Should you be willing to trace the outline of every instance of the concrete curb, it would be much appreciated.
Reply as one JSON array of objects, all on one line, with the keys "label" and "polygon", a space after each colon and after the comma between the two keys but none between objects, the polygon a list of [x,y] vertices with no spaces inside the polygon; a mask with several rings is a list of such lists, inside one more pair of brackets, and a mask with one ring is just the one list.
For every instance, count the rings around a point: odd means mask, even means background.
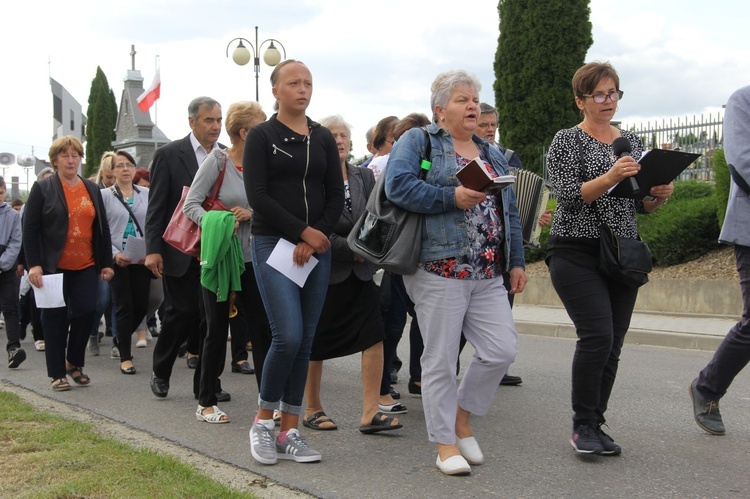
[{"label": "concrete curb", "polygon": [[[675,332],[634,328],[630,328],[625,338],[625,343],[674,348],[710,351],[715,351],[724,336],[709,335],[693,333]],[[517,320],[516,325],[517,332],[521,334],[572,339],[576,339],[575,326],[568,324],[558,324]]]}]

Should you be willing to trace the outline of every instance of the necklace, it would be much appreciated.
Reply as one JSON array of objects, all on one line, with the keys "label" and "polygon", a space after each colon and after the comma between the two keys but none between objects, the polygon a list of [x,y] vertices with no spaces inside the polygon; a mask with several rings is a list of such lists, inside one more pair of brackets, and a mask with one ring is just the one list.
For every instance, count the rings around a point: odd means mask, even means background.
[{"label": "necklace", "polygon": [[584,129],[583,123],[578,127],[595,140],[602,152],[611,159],[612,163],[616,162],[616,159],[614,155],[612,143],[614,142],[614,134],[611,124],[609,127],[610,136],[609,138],[611,143],[607,143],[598,139],[588,126],[588,124]]}]

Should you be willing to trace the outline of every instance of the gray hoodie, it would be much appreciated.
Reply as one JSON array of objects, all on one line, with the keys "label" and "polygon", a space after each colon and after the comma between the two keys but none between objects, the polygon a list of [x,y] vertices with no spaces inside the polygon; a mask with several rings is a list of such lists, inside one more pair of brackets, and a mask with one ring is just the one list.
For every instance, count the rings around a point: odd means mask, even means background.
[{"label": "gray hoodie", "polygon": [[21,224],[19,214],[7,203],[1,203],[0,208],[0,271],[4,272],[11,271],[15,271],[21,246]]}]

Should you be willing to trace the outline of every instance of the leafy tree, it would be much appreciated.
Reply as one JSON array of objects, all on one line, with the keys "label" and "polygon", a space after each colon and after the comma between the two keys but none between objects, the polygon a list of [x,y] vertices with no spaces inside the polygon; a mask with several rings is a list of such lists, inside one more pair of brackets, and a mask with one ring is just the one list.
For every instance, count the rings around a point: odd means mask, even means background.
[{"label": "leafy tree", "polygon": [[544,147],[548,146],[557,130],[575,125],[581,117],[573,99],[570,82],[576,70],[584,64],[586,53],[593,42],[589,0],[499,0],[500,33],[494,66],[496,80],[494,86],[501,142],[518,153],[526,168],[539,172],[542,168],[542,161],[537,161]]},{"label": "leafy tree", "polygon": [[114,93],[108,84],[107,79],[101,68],[97,67],[96,75],[92,81],[88,102],[86,133],[86,148],[85,153],[86,163],[84,174],[87,177],[94,175],[97,171],[101,157],[104,152],[112,150],[112,143],[115,139],[115,129],[117,117],[117,106]]}]

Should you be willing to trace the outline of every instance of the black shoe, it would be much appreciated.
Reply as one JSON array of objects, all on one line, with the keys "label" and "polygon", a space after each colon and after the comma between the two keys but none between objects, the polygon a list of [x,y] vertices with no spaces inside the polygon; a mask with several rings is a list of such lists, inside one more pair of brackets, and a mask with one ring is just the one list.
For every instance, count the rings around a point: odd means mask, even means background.
[{"label": "black shoe", "polygon": [[196,369],[198,365],[198,363],[199,357],[195,356],[196,357],[187,357],[186,361],[187,365],[188,368],[192,369]]},{"label": "black shoe", "polygon": [[396,372],[400,371],[403,365],[403,363],[401,359],[397,356],[393,359],[392,365],[394,369],[395,367]]},{"label": "black shoe", "polygon": [[183,357],[187,354],[187,345],[188,344],[184,343],[179,347],[178,352],[178,357],[182,358]]},{"label": "black shoe", "polygon": [[25,325],[21,324],[20,327],[19,334],[20,340],[25,340],[25,339],[27,335],[27,325]]},{"label": "black shoe", "polygon": [[500,383],[500,385],[505,386],[516,386],[521,384],[522,382],[522,378],[518,376],[516,376],[510,375],[506,373],[502,379]]},{"label": "black shoe", "polygon": [[223,390],[222,390],[218,392],[217,391],[216,396],[217,402],[227,402],[231,400],[231,394]]},{"label": "black shoe", "polygon": [[391,369],[390,376],[390,384],[397,384],[398,382],[398,370],[395,366]]},{"label": "black shoe", "polygon": [[408,390],[410,394],[418,395],[422,396],[421,385],[415,384],[417,383],[413,381],[409,381],[408,386]]},{"label": "black shoe", "polygon": [[133,366],[132,366],[128,368],[124,368],[120,367],[120,370],[122,374],[127,375],[135,375],[136,373],[136,368]]},{"label": "black shoe", "polygon": [[165,398],[167,396],[169,389],[169,381],[159,378],[153,373],[152,373],[150,381],[150,385],[152,393],[157,397],[161,398]]},{"label": "black shoe", "polygon": [[621,446],[616,443],[611,436],[610,436],[602,430],[603,423],[598,425],[598,432],[601,444],[603,448],[602,455],[606,455],[617,456],[621,454],[622,450]]},{"label": "black shoe", "polygon": [[255,372],[254,368],[246,361],[240,364],[232,363],[231,369],[233,373],[254,374]]},{"label": "black shoe", "polygon": [[573,433],[570,442],[578,453],[583,454],[602,454],[604,450],[599,434],[599,428],[592,424],[582,424],[574,426]]},{"label": "black shoe", "polygon": [[393,399],[398,400],[401,398],[400,392],[391,386],[389,389],[390,394]]},{"label": "black shoe", "polygon": [[12,369],[17,368],[26,358],[26,354],[24,348],[17,347],[8,351],[8,367]]},{"label": "black shoe", "polygon": [[725,435],[725,429],[719,409],[719,400],[707,400],[697,389],[697,382],[697,378],[690,384],[689,391],[693,402],[694,418],[699,427],[711,434],[716,435]]},{"label": "black shoe", "polygon": [[149,325],[148,330],[153,338],[155,338],[159,336],[159,332],[155,326],[150,326]]}]

